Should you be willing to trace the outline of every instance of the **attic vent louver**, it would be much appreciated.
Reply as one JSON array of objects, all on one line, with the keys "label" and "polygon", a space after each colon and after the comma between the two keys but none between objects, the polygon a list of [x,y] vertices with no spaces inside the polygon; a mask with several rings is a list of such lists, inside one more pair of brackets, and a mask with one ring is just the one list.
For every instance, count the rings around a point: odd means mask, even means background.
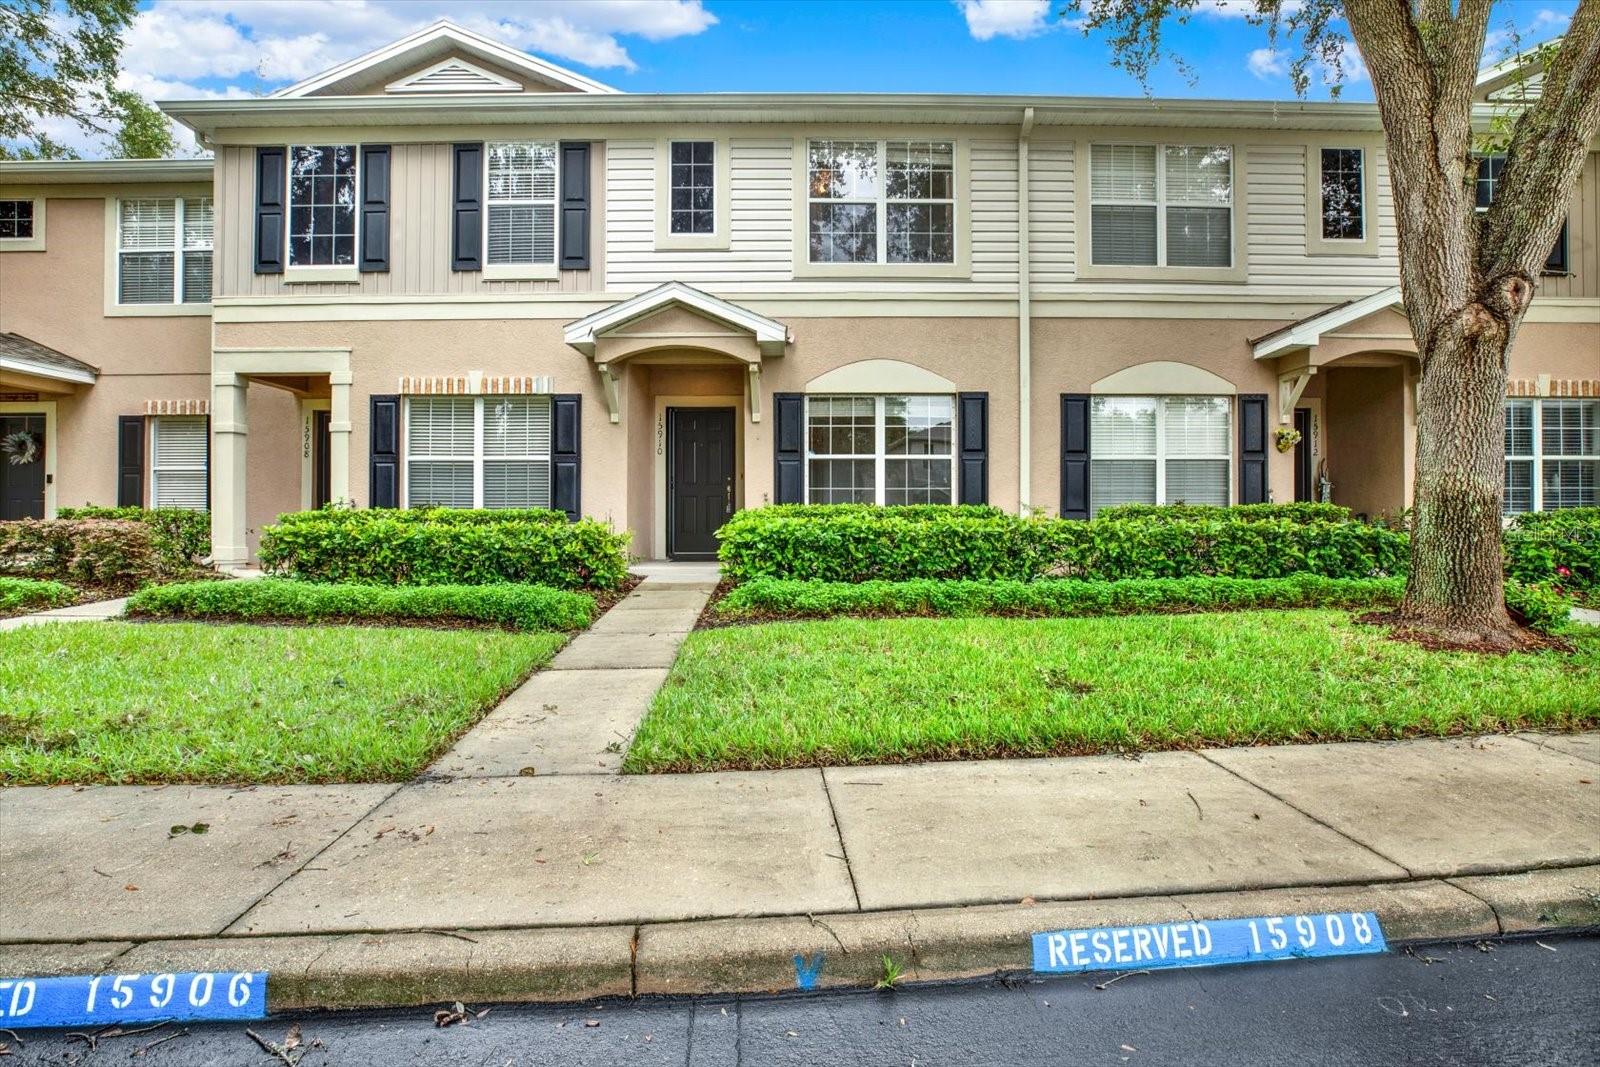
[{"label": "attic vent louver", "polygon": [[396,93],[455,92],[519,92],[524,88],[516,82],[460,59],[448,59],[442,62],[386,87],[388,92]]}]

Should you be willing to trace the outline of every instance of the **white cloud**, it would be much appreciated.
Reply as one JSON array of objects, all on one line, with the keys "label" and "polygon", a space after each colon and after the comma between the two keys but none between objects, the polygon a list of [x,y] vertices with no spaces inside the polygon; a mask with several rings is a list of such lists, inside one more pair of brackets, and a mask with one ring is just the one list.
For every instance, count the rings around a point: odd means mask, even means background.
[{"label": "white cloud", "polygon": [[1247,59],[1247,68],[1256,77],[1264,80],[1285,76],[1288,72],[1288,63],[1280,53],[1270,48],[1256,48],[1249,53]]},{"label": "white cloud", "polygon": [[998,36],[1021,39],[1041,34],[1051,28],[1048,19],[1051,12],[1051,0],[958,0],[958,5],[966,20],[971,36],[980,41],[986,41]]}]

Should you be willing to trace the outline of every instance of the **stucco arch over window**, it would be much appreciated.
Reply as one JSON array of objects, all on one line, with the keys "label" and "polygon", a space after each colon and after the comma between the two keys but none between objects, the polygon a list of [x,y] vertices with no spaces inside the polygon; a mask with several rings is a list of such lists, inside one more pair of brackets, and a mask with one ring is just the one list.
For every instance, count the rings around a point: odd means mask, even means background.
[{"label": "stucco arch over window", "polygon": [[1101,395],[1222,395],[1231,396],[1237,393],[1236,387],[1224,378],[1194,365],[1171,361],[1151,361],[1125,368],[1093,383],[1089,392]]},{"label": "stucco arch over window", "polygon": [[957,390],[953,381],[912,363],[891,359],[869,359],[850,363],[810,379],[805,386],[806,393],[863,394],[921,394],[925,393],[954,394]]}]

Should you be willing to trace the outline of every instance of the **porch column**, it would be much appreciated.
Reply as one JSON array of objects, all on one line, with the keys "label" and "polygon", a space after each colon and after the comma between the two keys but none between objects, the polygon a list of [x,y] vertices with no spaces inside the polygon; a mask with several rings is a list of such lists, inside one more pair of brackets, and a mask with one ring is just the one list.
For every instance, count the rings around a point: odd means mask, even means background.
[{"label": "porch column", "polygon": [[214,371],[212,377],[210,477],[211,490],[212,562],[218,566],[245,565],[249,555],[246,533],[246,451],[248,382],[237,373]]},{"label": "porch column", "polygon": [[353,497],[350,491],[350,442],[352,430],[350,402],[353,373],[347,370],[329,372],[331,399],[329,425],[329,499],[336,504],[353,503]]}]

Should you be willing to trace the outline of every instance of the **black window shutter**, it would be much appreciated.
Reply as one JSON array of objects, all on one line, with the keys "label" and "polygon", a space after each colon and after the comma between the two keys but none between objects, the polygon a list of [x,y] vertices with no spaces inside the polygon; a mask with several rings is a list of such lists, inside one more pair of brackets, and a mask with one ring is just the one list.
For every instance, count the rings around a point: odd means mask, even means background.
[{"label": "black window shutter", "polygon": [[775,393],[773,397],[776,424],[774,448],[775,465],[773,502],[778,504],[803,503],[804,496],[804,395],[796,393]]},{"label": "black window shutter", "polygon": [[205,486],[206,492],[205,499],[208,512],[211,506],[211,475],[210,464],[212,451],[211,442],[212,418],[207,414],[205,421],[206,425],[205,469],[206,481]]},{"label": "black window shutter", "polygon": [[1240,394],[1239,399],[1239,425],[1240,471],[1239,504],[1266,503],[1267,496],[1267,396],[1263,394]]},{"label": "black window shutter", "polygon": [[565,512],[570,521],[577,521],[581,516],[581,394],[556,394],[553,398],[552,427],[552,474],[551,507]]},{"label": "black window shutter", "polygon": [[1091,452],[1090,429],[1090,396],[1086,394],[1061,394],[1061,492],[1060,515],[1064,518],[1087,520],[1090,516],[1090,460]]},{"label": "black window shutter", "polygon": [[560,168],[560,221],[558,251],[558,267],[564,270],[586,270],[590,267],[590,144],[586,142],[561,142],[559,146]]},{"label": "black window shutter", "polygon": [[284,269],[286,172],[285,167],[285,149],[280,146],[256,148],[256,191],[254,249],[254,272],[258,274],[280,274]]},{"label": "black window shutter", "polygon": [[399,505],[398,477],[399,467],[399,417],[400,397],[395,394],[375,394],[370,396],[369,506],[392,508]]},{"label": "black window shutter", "polygon": [[117,506],[141,507],[144,503],[145,450],[145,419],[142,415],[118,416]]},{"label": "black window shutter", "polygon": [[480,270],[482,265],[482,214],[484,145],[480,143],[465,143],[453,145],[452,271]]},{"label": "black window shutter", "polygon": [[364,145],[361,150],[361,244],[359,268],[363,272],[385,272],[389,270],[390,232],[390,147],[386,145]]},{"label": "black window shutter", "polygon": [[960,464],[958,504],[986,504],[987,498],[988,392],[964,392],[959,395],[959,410]]}]

